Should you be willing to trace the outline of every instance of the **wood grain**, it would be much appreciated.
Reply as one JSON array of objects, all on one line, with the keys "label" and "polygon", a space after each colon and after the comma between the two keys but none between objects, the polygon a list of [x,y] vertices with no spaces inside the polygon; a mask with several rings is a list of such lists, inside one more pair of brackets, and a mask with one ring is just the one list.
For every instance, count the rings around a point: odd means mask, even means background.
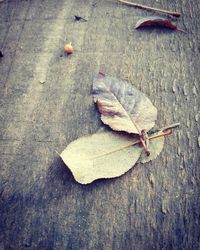
[{"label": "wood grain", "polygon": [[[158,29],[135,31],[134,27],[137,20],[150,14],[150,12],[122,5],[113,0],[33,1],[5,1],[0,4],[1,35],[0,46],[5,56],[0,59],[1,103],[1,125],[0,210],[0,249],[10,250],[23,249],[142,249],[199,249],[200,222],[199,197],[200,176],[198,138],[200,131],[199,95],[200,89],[199,53],[200,31],[199,15],[200,7],[197,0],[155,1],[142,1],[142,3],[165,9],[172,9],[183,13],[176,24],[188,32],[186,34]],[[58,157],[55,151],[61,152],[68,143],[81,136],[96,132],[101,126],[100,116],[93,103],[91,91],[93,77],[99,70],[129,81],[137,88],[144,92],[158,109],[157,128],[176,122],[181,122],[181,127],[175,131],[174,135],[166,139],[165,147],[161,155],[151,163],[139,164],[122,177],[110,180],[100,180],[85,186],[75,182],[70,172]],[[63,46],[66,41],[73,43],[74,53],[66,58],[63,53]],[[86,22],[73,22],[73,15],[80,15],[89,21]]]}]

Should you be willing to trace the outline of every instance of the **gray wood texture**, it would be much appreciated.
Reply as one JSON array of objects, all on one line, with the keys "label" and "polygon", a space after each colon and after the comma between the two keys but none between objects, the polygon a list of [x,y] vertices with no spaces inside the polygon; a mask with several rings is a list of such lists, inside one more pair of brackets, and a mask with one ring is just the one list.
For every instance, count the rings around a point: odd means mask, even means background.
[{"label": "gray wood texture", "polygon": [[[200,243],[200,149],[197,144],[200,133],[199,92],[200,66],[200,23],[199,18],[200,4],[199,0],[149,1],[140,2],[160,8],[179,11],[183,14],[178,20],[174,19],[179,27],[185,29],[186,33],[176,32],[160,29],[134,30],[135,22],[142,17],[159,14],[126,6],[114,0],[60,0],[10,1],[6,0],[0,3],[0,48],[4,54],[0,61],[1,105],[1,134],[0,138],[1,152],[0,183],[0,249],[10,250],[37,249],[48,250],[77,249],[131,249],[135,250],[166,249],[200,249]],[[92,79],[99,70],[129,81],[137,88],[144,92],[158,109],[157,128],[179,121],[181,125],[172,136],[166,139],[164,150],[157,159],[144,165],[140,164],[121,177],[109,180],[100,180],[88,185],[80,185],[74,181],[73,176],[56,153],[61,151],[72,141],[78,137],[96,132],[102,125],[99,114],[93,103],[91,95]],[[70,56],[64,56],[63,51],[65,41],[72,42],[75,52]],[[86,22],[74,22],[73,15],[80,15],[89,21]]]}]

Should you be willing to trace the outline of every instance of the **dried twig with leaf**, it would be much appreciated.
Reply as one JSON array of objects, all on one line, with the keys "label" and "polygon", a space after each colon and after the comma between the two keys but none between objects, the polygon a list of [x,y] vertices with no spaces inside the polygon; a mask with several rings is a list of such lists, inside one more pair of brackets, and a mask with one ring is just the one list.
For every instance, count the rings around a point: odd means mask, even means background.
[{"label": "dried twig with leaf", "polygon": [[72,172],[78,183],[85,184],[90,183],[95,180],[101,178],[113,178],[124,174],[138,162],[144,163],[155,159],[160,153],[164,145],[164,137],[172,134],[172,129],[180,124],[177,123],[153,132],[149,131],[154,125],[157,115],[157,110],[146,96],[141,92],[128,83],[100,73],[94,80],[93,85],[93,92],[94,100],[101,114],[101,120],[107,125],[119,132],[110,131],[98,133],[80,138],[70,143],[60,156]]}]

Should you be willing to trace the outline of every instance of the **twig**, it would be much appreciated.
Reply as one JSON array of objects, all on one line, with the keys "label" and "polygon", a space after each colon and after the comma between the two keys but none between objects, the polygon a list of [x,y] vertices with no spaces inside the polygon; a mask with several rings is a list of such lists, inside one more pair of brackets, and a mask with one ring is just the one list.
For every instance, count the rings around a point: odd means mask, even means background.
[{"label": "twig", "polygon": [[164,131],[165,131],[169,129],[175,128],[181,125],[179,124],[181,123],[175,123],[164,127],[159,130]]},{"label": "twig", "polygon": [[[157,132],[156,132],[152,135],[148,137],[148,140],[153,140],[161,137],[168,136],[172,134],[172,129],[170,129],[178,126],[177,124],[179,123],[176,123],[164,128],[164,131],[162,131],[162,129]],[[127,145],[114,150],[104,154],[98,155],[96,157],[88,158],[88,160],[92,159],[96,159],[101,157],[104,156],[117,152],[117,151],[122,150],[124,149],[141,143],[141,138],[138,139],[138,140],[131,142]],[[56,150],[55,152],[59,155],[60,155]]]},{"label": "twig", "polygon": [[[114,153],[120,150],[122,150],[129,147],[133,146],[137,144],[140,144],[141,143],[141,139],[139,139],[133,142],[129,142],[131,143],[123,147],[121,147],[115,150],[109,152],[102,155],[99,155],[94,158],[93,157],[92,159],[96,159],[101,157],[104,156]],[[167,136],[171,135],[172,134],[172,130],[170,129],[168,130],[164,131],[166,132],[160,131],[157,133],[149,137],[149,140],[152,140],[160,137]],[[87,160],[91,159],[91,158],[90,158]]]},{"label": "twig", "polygon": [[164,136],[168,136],[172,134],[172,130],[170,129],[168,129],[164,131],[160,131],[160,133],[158,133],[155,135],[153,135],[149,137],[148,136],[146,141],[142,140],[144,139],[140,137],[140,142],[139,140],[135,142],[135,144],[140,143],[142,143],[142,145],[147,155],[148,156],[149,156],[151,152],[150,151],[147,144],[145,143],[151,140],[159,138]]},{"label": "twig", "polygon": [[171,135],[172,134],[172,130],[170,129],[167,130],[166,129],[164,133],[162,130],[162,132],[155,135],[149,137],[149,140],[152,140],[160,137],[167,136]]},{"label": "twig", "polygon": [[177,12],[170,11],[156,8],[152,7],[137,3],[130,2],[123,0],[117,0],[120,2],[131,6],[140,8],[148,10],[156,11],[161,13],[171,15],[176,17],[180,17],[181,13]]},{"label": "twig", "polygon": [[145,151],[148,157],[150,155],[149,144],[149,137],[146,130],[142,130],[140,136],[140,140]]}]

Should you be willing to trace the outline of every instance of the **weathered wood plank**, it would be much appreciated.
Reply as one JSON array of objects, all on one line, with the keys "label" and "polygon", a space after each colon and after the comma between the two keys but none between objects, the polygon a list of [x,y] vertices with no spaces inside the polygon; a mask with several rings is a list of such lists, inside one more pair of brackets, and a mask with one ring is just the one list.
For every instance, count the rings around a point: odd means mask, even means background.
[{"label": "weathered wood plank", "polygon": [[[200,156],[197,140],[200,133],[199,121],[200,117],[199,106],[200,79],[199,62],[199,13],[200,7],[198,1],[148,1],[148,5],[182,12],[182,17],[177,22],[180,27],[186,30],[186,34],[153,29],[142,31],[134,31],[133,27],[138,19],[155,13],[133,8],[120,4],[113,0],[94,1],[90,0],[58,1],[5,1],[0,4],[2,38],[0,40],[5,56],[0,59],[1,88],[1,151],[0,186],[1,201],[0,206],[0,249],[6,249],[167,249],[198,249],[200,233],[199,224],[200,212],[199,208],[200,204],[199,196],[200,172],[199,166]],[[95,132],[100,128],[101,124],[97,110],[94,105],[91,96],[92,78],[100,70],[129,81],[148,96],[159,110],[157,126],[162,126],[175,122],[180,122],[181,126],[172,137],[166,139],[165,147],[161,155],[154,161],[145,165],[138,165],[120,178],[109,180],[100,180],[86,186],[77,184],[69,171],[58,157],[55,150],[60,152],[72,141],[80,136]],[[63,55],[63,45],[66,40],[74,44],[74,54],[68,58]],[[73,22],[73,15],[83,16],[88,22]],[[44,80],[45,84],[40,84],[39,80]]]}]

